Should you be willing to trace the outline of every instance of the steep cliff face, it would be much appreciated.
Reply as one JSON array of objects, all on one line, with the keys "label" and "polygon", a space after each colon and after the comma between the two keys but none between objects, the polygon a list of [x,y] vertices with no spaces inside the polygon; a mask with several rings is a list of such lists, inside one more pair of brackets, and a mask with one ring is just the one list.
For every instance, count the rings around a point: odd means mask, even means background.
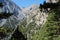
[{"label": "steep cliff face", "polygon": [[[17,27],[18,24],[19,26],[19,22],[25,18],[24,13],[23,13],[21,8],[20,8],[14,3],[10,0],[0,0],[0,40],[9,40],[16,29]],[[11,14],[13,15],[10,15]]]},{"label": "steep cliff face", "polygon": [[22,32],[25,36],[27,39],[28,40],[37,40],[39,36],[40,31],[39,33],[41,26],[42,28],[43,23],[44,25],[46,21],[46,19],[48,16],[48,14],[44,12],[41,12],[39,8],[39,6],[34,4],[35,5],[32,5],[28,7],[23,9],[23,10],[26,14],[26,20],[22,22],[19,28],[20,32]]},{"label": "steep cliff face", "polygon": [[41,12],[38,5],[33,4],[33,5],[30,6],[24,9],[23,11],[26,12],[27,23],[29,23],[33,21],[32,17],[33,18],[34,17],[36,25],[37,24],[38,25],[43,24],[43,22],[48,15],[47,13],[43,12]]}]

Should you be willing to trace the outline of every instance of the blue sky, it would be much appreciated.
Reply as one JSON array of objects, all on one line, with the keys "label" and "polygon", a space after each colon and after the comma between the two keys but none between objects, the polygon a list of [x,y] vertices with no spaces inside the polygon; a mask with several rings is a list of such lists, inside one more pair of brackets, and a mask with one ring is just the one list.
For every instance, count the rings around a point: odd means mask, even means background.
[{"label": "blue sky", "polygon": [[20,7],[25,7],[29,6],[33,4],[35,4],[39,5],[39,4],[44,2],[46,0],[11,0],[14,2]]}]

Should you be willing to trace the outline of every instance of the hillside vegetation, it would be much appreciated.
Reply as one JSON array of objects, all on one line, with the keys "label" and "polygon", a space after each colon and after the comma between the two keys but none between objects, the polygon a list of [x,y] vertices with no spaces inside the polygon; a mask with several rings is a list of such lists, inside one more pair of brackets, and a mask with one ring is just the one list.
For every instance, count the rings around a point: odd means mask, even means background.
[{"label": "hillside vegetation", "polygon": [[50,12],[47,18],[47,21],[46,22],[40,30],[39,39],[40,40],[60,40],[60,20],[59,13],[56,12],[58,11],[53,11],[51,12]]}]

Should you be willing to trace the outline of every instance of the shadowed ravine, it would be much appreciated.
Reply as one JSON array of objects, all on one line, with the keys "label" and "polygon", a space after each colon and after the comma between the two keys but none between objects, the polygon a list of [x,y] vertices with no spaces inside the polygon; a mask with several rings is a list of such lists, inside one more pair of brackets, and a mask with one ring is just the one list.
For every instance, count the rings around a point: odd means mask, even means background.
[{"label": "shadowed ravine", "polygon": [[9,40],[27,40],[21,32],[19,32],[18,27],[12,36],[13,37]]}]

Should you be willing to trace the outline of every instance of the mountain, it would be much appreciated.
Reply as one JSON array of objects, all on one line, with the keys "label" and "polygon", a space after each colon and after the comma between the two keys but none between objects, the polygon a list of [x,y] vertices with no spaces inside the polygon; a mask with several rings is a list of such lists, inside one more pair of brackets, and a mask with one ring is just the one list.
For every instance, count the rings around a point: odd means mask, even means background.
[{"label": "mountain", "polygon": [[[15,3],[13,3],[11,0],[2,0],[2,1],[0,1],[0,6],[1,6],[0,9],[1,11],[0,11],[0,34],[1,35],[0,38],[1,40],[8,40],[11,39],[12,36],[12,40],[14,39],[14,40],[17,39],[17,40],[22,40],[22,38],[18,38],[18,36],[17,35],[19,34],[20,37],[22,37],[20,35],[23,35],[27,40],[37,40],[38,37],[40,33],[40,28],[44,25],[47,19],[46,18],[48,17],[48,13],[45,12],[41,12],[38,5],[35,4],[32,4],[31,6],[25,8],[21,8],[17,6]],[[13,37],[17,36],[16,38]],[[19,29],[17,30],[17,28]],[[9,15],[9,16],[6,16]],[[17,34],[17,35],[14,34]],[[1,16],[3,16],[1,17]],[[21,32],[19,33],[19,32]],[[22,33],[20,34],[20,33]],[[12,14],[12,15],[11,15]],[[17,31],[16,30],[17,30]],[[18,33],[17,32],[18,32]]]},{"label": "mountain", "polygon": [[22,11],[26,13],[26,20],[21,23],[21,25],[19,25],[19,31],[23,33],[21,34],[24,34],[25,38],[27,38],[27,40],[38,40],[33,37],[37,37],[36,38],[40,35],[38,35],[41,27],[42,27],[43,23],[44,25],[46,21],[47,16],[48,18],[48,13],[42,12],[40,10],[38,5],[34,4],[32,4],[32,5],[21,10],[24,10]]},{"label": "mountain", "polygon": [[[46,4],[41,5],[39,9],[39,6],[36,5],[35,4],[28,7],[27,8],[22,9],[26,13],[26,20],[22,21],[22,23],[19,25],[19,28],[18,28],[19,30],[25,37],[27,40],[60,40],[60,2],[57,3],[55,3],[56,4],[52,3],[53,5],[51,5],[51,3],[47,3],[47,5],[49,5],[48,7],[46,6]],[[48,11],[48,10],[46,10],[47,8],[51,8],[51,10]],[[41,10],[41,6],[42,6],[42,11],[40,11]],[[56,6],[57,4],[58,6]],[[53,6],[54,8],[52,8]],[[49,4],[50,4],[50,5]],[[55,6],[55,7],[54,6]],[[39,10],[40,9],[40,10]]]},{"label": "mountain", "polygon": [[38,26],[41,22],[42,25],[43,20],[46,20],[43,18],[48,16],[47,12],[46,14],[43,12],[41,12],[38,5],[32,4],[32,5],[28,7],[23,9],[23,10],[26,14],[27,20],[28,23],[31,19],[32,20],[33,15],[35,17],[35,21]]},{"label": "mountain", "polygon": [[[56,6],[58,8],[49,10],[49,12],[45,9],[44,9],[46,6],[44,8],[42,7],[43,8],[41,12],[40,10],[41,10],[41,6],[34,4],[33,4],[30,6],[25,8],[21,8],[19,7],[14,3],[10,0],[1,0],[0,3],[0,40],[10,40],[8,39],[15,40],[60,40],[60,8],[59,4],[58,7]],[[54,5],[53,3],[52,7]]]},{"label": "mountain", "polygon": [[[57,2],[56,5],[58,5],[58,6],[56,6],[56,8],[53,9],[53,8],[52,8],[52,10],[49,10],[48,12],[47,10],[44,9],[45,7],[43,8],[44,10],[40,11],[42,9],[40,8],[40,10],[39,10],[39,7],[37,7],[37,5],[32,5],[32,6],[27,7],[27,8],[23,9],[23,11],[26,13],[26,18],[28,19],[22,22],[19,28],[20,32],[22,32],[25,36],[27,38],[27,40],[60,40],[60,3],[58,4]],[[52,3],[53,5],[50,6],[55,7],[53,6],[54,4]],[[46,9],[49,7],[46,7]],[[31,10],[33,10],[31,11]],[[33,7],[32,6],[33,6]],[[46,11],[47,11],[47,12]]]},{"label": "mountain", "polygon": [[[9,40],[10,39],[12,35],[15,31],[17,29],[17,25],[19,25],[20,21],[24,19],[26,17],[24,16],[25,14],[20,7],[19,7],[14,3],[10,0],[0,0],[0,40]],[[12,14],[12,15],[11,16],[11,14]]]}]

